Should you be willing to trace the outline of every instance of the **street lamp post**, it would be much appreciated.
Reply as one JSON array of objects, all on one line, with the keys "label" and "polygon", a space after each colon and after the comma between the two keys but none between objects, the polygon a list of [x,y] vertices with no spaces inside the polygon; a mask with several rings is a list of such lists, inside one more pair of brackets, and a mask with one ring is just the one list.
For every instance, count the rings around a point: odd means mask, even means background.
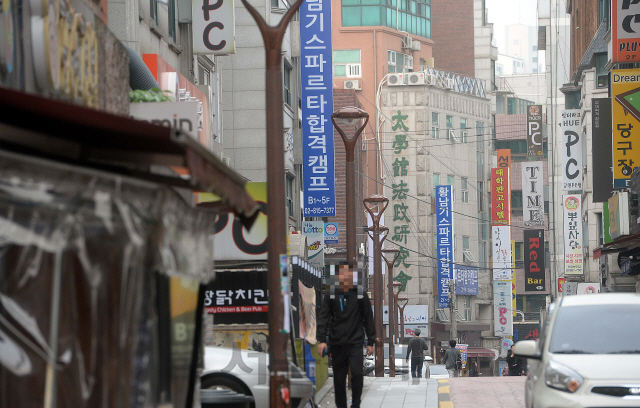
[{"label": "street lamp post", "polygon": [[[376,334],[375,349],[375,373],[376,377],[384,377],[384,358],[382,338],[383,328],[383,322],[382,309],[384,293],[382,274],[381,255],[382,244],[387,237],[389,229],[380,225],[380,218],[388,206],[389,200],[385,197],[381,195],[373,195],[363,200],[364,206],[371,217],[373,226],[368,228],[369,236],[373,241],[374,263],[374,313]],[[375,207],[379,208],[377,214],[372,211]],[[380,240],[380,232],[385,233]],[[370,233],[373,232],[373,237]]]},{"label": "street lamp post", "polygon": [[[406,297],[398,297],[398,306],[400,310],[401,330],[401,342],[404,342],[404,332],[405,334],[404,327],[404,309],[406,306],[408,302],[408,298]],[[400,302],[405,302],[402,306]]]},{"label": "street lamp post", "polygon": [[[388,288],[388,310],[389,320],[388,324],[389,332],[389,373],[390,377],[395,377],[395,349],[394,345],[395,323],[396,317],[394,305],[393,280],[393,267],[399,255],[399,250],[395,248],[389,248],[381,251],[384,260],[387,266]],[[390,262],[385,255],[388,255],[391,260]]]},{"label": "street lamp post", "polygon": [[[369,116],[367,112],[357,107],[345,107],[334,112],[331,117],[334,126],[340,135],[344,144],[346,156],[346,230],[347,260],[353,263],[354,267],[356,263],[356,219],[355,214],[356,208],[355,197],[356,193],[355,184],[355,148],[358,138],[368,122]],[[336,119],[345,119],[350,122],[354,120],[359,120],[364,119],[364,123],[356,131],[352,138],[348,138],[345,133],[336,122]]]},{"label": "street lamp post", "polygon": [[[393,293],[394,301],[394,322],[395,322],[394,329],[394,334],[396,342],[399,344],[400,339],[399,332],[399,328],[400,324],[398,320],[396,322],[395,317],[399,314],[395,312],[399,310],[398,301],[398,297],[400,293],[399,291]],[[394,282],[393,285],[394,290],[395,288],[399,289],[402,285],[402,284],[398,282]]]},{"label": "street lamp post", "polygon": [[266,58],[266,136],[268,221],[268,237],[267,241],[268,259],[268,287],[270,299],[268,313],[269,343],[269,379],[270,395],[269,406],[273,408],[285,408],[290,406],[290,394],[289,369],[286,355],[287,341],[287,334],[284,330],[284,316],[291,311],[284,309],[284,293],[288,292],[288,277],[283,275],[280,258],[287,255],[286,239],[285,184],[283,118],[282,108],[283,104],[282,41],[289,22],[302,4],[303,0],[297,0],[287,11],[277,26],[269,26],[258,12],[245,0],[241,0],[256,22],[263,38]]}]

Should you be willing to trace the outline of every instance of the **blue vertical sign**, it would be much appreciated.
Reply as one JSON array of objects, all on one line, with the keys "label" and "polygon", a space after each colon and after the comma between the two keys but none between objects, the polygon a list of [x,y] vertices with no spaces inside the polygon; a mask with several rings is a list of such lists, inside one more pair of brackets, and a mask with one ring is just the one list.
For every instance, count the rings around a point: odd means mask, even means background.
[{"label": "blue vertical sign", "polygon": [[448,185],[436,186],[436,197],[437,245],[438,299],[438,308],[447,308],[449,304],[449,280],[453,278],[453,242],[454,238],[453,231],[453,219],[451,211],[452,207],[452,186]]},{"label": "blue vertical sign", "polygon": [[333,108],[332,55],[331,26],[331,0],[305,0],[300,10],[302,105],[303,124],[302,129],[303,163],[304,197],[304,216],[335,216],[334,142],[331,116]]}]

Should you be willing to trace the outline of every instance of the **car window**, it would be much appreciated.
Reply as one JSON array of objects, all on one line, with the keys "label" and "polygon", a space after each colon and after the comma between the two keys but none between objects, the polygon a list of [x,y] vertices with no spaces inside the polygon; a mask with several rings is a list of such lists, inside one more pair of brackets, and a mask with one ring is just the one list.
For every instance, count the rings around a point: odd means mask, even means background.
[{"label": "car window", "polygon": [[637,340],[640,335],[640,305],[628,304],[621,304],[617,305],[588,305],[559,307],[556,314],[549,344],[549,353],[580,354],[584,353],[593,354],[621,353],[640,353],[640,345]]}]

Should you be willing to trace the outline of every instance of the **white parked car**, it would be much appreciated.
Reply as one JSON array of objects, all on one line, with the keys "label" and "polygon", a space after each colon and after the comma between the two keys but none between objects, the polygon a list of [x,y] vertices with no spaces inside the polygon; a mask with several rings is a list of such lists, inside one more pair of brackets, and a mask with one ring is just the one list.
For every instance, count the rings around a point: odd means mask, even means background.
[{"label": "white parked car", "polygon": [[640,407],[640,294],[622,293],[609,293],[562,297],[558,302],[551,305],[548,317],[538,340],[518,341],[513,349],[516,356],[528,358],[528,371],[525,390],[525,399],[527,408],[564,407]]},{"label": "white parked car", "polygon": [[446,379],[450,378],[449,373],[446,368],[447,367],[443,364],[433,364],[435,365],[430,365],[430,378],[433,379]]},{"label": "white parked car", "polygon": [[[233,348],[206,346],[204,360],[204,369],[201,379],[201,389],[208,389],[212,388],[225,389],[252,396],[254,399],[253,408],[269,408],[269,374],[268,367],[269,357],[268,353]],[[314,385],[306,376],[304,371],[290,363],[290,389],[291,407],[304,407],[314,391]]]}]

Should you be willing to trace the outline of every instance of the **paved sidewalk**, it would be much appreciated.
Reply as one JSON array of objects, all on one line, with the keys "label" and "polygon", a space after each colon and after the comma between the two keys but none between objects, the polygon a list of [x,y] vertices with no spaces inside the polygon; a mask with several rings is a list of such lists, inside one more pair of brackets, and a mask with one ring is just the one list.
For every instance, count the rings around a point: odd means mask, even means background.
[{"label": "paved sidewalk", "polygon": [[524,408],[524,385],[526,377],[510,377],[479,377],[471,378],[467,377],[457,378],[452,378],[448,380],[439,380],[438,395],[439,393],[439,408]]}]

